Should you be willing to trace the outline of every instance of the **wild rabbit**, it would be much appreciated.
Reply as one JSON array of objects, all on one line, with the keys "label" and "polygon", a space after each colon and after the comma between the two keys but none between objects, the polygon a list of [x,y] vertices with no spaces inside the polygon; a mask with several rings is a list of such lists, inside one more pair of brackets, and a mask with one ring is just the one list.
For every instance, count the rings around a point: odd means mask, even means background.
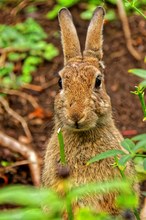
[{"label": "wild rabbit", "polygon": [[[102,62],[103,53],[102,50],[103,38],[102,34],[104,15],[105,13],[103,7],[97,7],[94,13],[88,28],[84,51],[82,55],[79,40],[77,34],[70,12],[65,8],[61,9],[59,13],[59,21],[61,29],[61,33],[64,56],[64,68],[59,72],[60,80],[59,79],[60,91],[55,100],[55,128],[46,150],[45,161],[42,178],[42,182],[43,186],[57,188],[58,180],[58,176],[56,173],[56,168],[60,161],[59,145],[57,135],[58,128],[61,128],[63,134],[65,146],[65,153],[68,165],[70,169],[70,178],[73,185],[79,185],[85,183],[103,181],[111,179],[120,175],[118,168],[113,168],[111,164],[115,163],[113,158],[109,158],[93,164],[86,166],[87,161],[99,153],[112,149],[121,149],[121,144],[122,137],[121,135],[115,126],[112,116],[112,112],[110,99],[106,92],[104,82],[104,76],[103,72],[104,66]],[[105,211],[115,215],[118,211],[114,204],[115,194],[112,193],[107,195],[88,197],[78,202],[80,206],[88,206],[93,208],[97,211]],[[133,169],[129,166],[127,169],[127,173],[133,173]]]}]

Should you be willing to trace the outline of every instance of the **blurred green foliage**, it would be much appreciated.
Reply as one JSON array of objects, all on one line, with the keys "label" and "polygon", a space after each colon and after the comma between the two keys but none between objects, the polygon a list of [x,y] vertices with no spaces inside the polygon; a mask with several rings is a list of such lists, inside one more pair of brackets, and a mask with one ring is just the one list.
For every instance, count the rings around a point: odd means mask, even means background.
[{"label": "blurred green foliage", "polygon": [[[117,2],[117,0],[105,0],[107,1],[101,0],[82,0],[84,1],[78,0],[70,0],[72,1],[64,0],[55,0],[55,4],[52,10],[47,13],[47,18],[51,20],[55,18],[56,18],[57,15],[59,10],[63,7],[67,7],[68,8],[78,3],[83,5],[84,10],[80,15],[82,19],[87,19],[87,20],[91,19],[93,12],[98,5],[103,6],[106,10],[106,17],[105,15],[106,20],[111,21],[116,19],[117,17],[117,16],[114,9],[115,9]],[[146,10],[146,0],[140,0],[142,1],[134,0],[130,1],[126,0],[124,0],[125,8],[125,9],[127,12],[128,13],[133,13],[137,12],[141,14],[141,15],[145,15],[142,12],[144,5]]]},{"label": "blurred green foliage", "polygon": [[[85,196],[98,194],[100,195],[119,191],[119,196],[117,197],[116,204],[121,208],[127,208],[132,209],[136,207],[138,203],[138,199],[134,192],[131,189],[131,182],[124,180],[117,180],[119,179],[106,182],[92,183],[79,186],[79,187],[66,188],[67,184],[65,184],[65,194],[61,196],[61,195],[54,191],[50,189],[38,189],[34,187],[26,186],[22,186],[18,185],[5,187],[0,190],[0,204],[11,204],[19,206],[17,208],[5,211],[0,211],[0,220],[10,220],[8,219],[14,220],[18,219],[19,220],[30,220],[34,219],[41,220],[52,220],[52,219],[56,220],[63,219],[63,213],[67,215],[69,220],[77,219],[78,220],[83,220],[88,218],[90,220],[96,219],[97,220],[108,220],[113,219],[120,220],[122,217],[116,217],[110,216],[106,213],[102,212],[100,213],[96,213],[87,207],[85,208],[77,209],[71,217],[68,209],[69,204],[72,209],[73,205],[77,199],[83,199]],[[64,181],[68,181],[68,185],[70,187],[69,181],[65,179],[59,184],[64,184]],[[43,211],[43,207],[49,211]]]},{"label": "blurred green foliage", "polygon": [[[0,77],[1,87],[14,88],[18,88],[25,83],[30,83],[32,79],[32,74],[37,68],[39,64],[46,60],[51,61],[54,57],[58,55],[58,49],[52,44],[45,41],[47,37],[46,33],[45,33],[40,25],[36,21],[29,17],[25,22],[14,25],[16,26],[4,25],[0,25],[0,46],[1,50],[0,67]],[[20,64],[20,69],[18,70],[19,74],[15,74],[16,64]]]}]

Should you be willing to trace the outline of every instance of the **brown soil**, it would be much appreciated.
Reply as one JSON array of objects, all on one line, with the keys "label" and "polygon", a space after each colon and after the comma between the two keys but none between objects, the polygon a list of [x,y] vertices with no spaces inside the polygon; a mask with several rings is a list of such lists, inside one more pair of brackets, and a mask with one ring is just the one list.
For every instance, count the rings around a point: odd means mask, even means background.
[{"label": "brown soil", "polygon": [[[124,35],[122,29],[121,21],[117,20],[110,23],[106,22],[104,30],[104,59],[106,67],[105,76],[107,91],[111,98],[113,109],[113,114],[116,123],[119,129],[124,135],[129,137],[135,134],[144,133],[145,131],[145,123],[142,121],[143,115],[138,97],[130,93],[130,91],[134,90],[134,86],[140,82],[139,78],[128,73],[128,70],[132,68],[145,68],[143,61],[138,62],[130,55],[126,47]],[[51,62],[44,62],[33,75],[33,84],[39,85],[41,86],[48,81],[48,87],[40,92],[37,92],[33,90],[23,89],[23,92],[27,93],[35,97],[41,107],[45,110],[46,114],[42,117],[38,117],[31,119],[28,117],[34,110],[31,105],[22,98],[17,96],[8,95],[8,99],[11,107],[17,112],[25,118],[31,131],[33,137],[32,146],[41,157],[43,157],[44,152],[48,138],[50,137],[53,125],[53,107],[54,98],[58,90],[58,85],[54,83],[54,79],[58,77],[58,72],[63,65],[63,58],[60,40],[60,38],[54,37],[59,28],[57,19],[50,21],[46,19],[44,15],[50,10],[49,2],[47,6],[42,4],[39,5],[39,10],[31,15],[33,17],[43,26],[48,35],[48,42],[51,42],[60,49],[60,55]],[[146,24],[142,17],[137,16],[129,17],[129,21],[134,42],[135,48],[144,56],[146,53]],[[4,132],[20,141],[24,140],[24,132],[20,124],[11,116],[6,113],[4,109],[0,109],[0,129]],[[13,168],[11,171],[9,171],[2,174],[8,179],[8,184],[15,183],[31,184],[32,182],[27,164]],[[77,7],[74,7],[70,9],[76,25],[82,46],[83,49],[88,22],[80,19],[79,14],[81,9]],[[12,9],[10,5],[9,10],[0,10],[0,23],[13,24],[19,21],[26,19],[28,15],[23,10],[15,16],[10,13]],[[11,152],[7,149],[1,146],[0,156],[0,160],[12,162],[24,160],[21,156],[15,153]],[[0,183],[1,186],[4,182]]]}]

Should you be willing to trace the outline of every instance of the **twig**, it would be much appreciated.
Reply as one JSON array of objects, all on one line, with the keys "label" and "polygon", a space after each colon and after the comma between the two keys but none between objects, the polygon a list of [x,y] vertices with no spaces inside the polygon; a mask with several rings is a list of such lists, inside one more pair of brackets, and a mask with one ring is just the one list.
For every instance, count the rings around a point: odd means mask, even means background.
[{"label": "twig", "polygon": [[11,52],[26,52],[30,50],[27,48],[22,48],[24,49],[20,48],[11,47],[7,47],[5,48],[0,48],[0,52],[1,56],[0,59],[0,67],[3,66],[7,57],[7,54]]},{"label": "twig", "polygon": [[53,86],[57,84],[58,82],[58,78],[54,77],[56,78],[54,78],[48,82],[44,83],[42,86],[42,90],[44,90]]},{"label": "twig", "polygon": [[124,7],[123,2],[122,0],[117,0],[117,5],[119,14],[122,24],[125,37],[126,41],[127,47],[132,56],[137,60],[141,60],[142,57],[141,56],[135,49],[132,44],[131,34],[129,25],[128,21]]},{"label": "twig", "polygon": [[4,167],[0,167],[0,172],[5,172],[10,170],[15,167],[19,166],[26,165],[30,164],[30,161],[26,160],[22,160],[24,161],[18,161],[10,165]]},{"label": "twig", "polygon": [[40,184],[40,172],[39,159],[37,155],[34,150],[33,150],[29,147],[19,142],[13,138],[8,136],[0,131],[0,144],[3,146],[8,148],[12,151],[19,153],[25,157],[30,163],[29,162],[29,166],[31,173],[32,180],[35,186],[39,186]]},{"label": "twig", "polygon": [[38,92],[42,92],[44,90],[53,86],[57,84],[58,80],[58,78],[54,77],[56,78],[54,78],[48,82],[45,83],[40,86],[39,85],[29,84],[23,84],[22,87],[23,88],[36,91]]},{"label": "twig", "polygon": [[39,92],[41,92],[43,90],[42,86],[31,84],[26,84],[26,83],[21,86],[21,87],[25,89],[33,90]]},{"label": "twig", "polygon": [[12,15],[14,16],[18,15],[16,14],[28,5],[26,4],[29,4],[29,1],[25,0],[27,1],[24,0],[22,1],[14,8],[13,9],[11,12]]},{"label": "twig", "polygon": [[10,108],[9,104],[8,104],[7,100],[2,97],[0,97],[0,102],[5,109],[8,113],[10,115],[14,118],[20,122],[27,136],[30,141],[32,140],[32,136],[27,124],[23,117],[18,114],[17,112]]},{"label": "twig", "polygon": [[31,103],[34,108],[39,108],[39,105],[35,99],[35,98],[28,94],[20,91],[19,89],[19,91],[15,90],[10,89],[12,90],[0,88],[0,92],[6,94],[10,95],[14,95],[22,97],[22,98],[27,100]]}]

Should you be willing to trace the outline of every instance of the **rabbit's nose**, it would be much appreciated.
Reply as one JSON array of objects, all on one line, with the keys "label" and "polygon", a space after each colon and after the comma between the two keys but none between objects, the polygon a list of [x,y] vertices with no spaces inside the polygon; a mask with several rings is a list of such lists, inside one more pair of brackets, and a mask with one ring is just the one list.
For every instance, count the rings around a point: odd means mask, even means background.
[{"label": "rabbit's nose", "polygon": [[84,114],[74,113],[72,113],[71,118],[72,121],[76,124],[81,123],[84,119]]},{"label": "rabbit's nose", "polygon": [[71,115],[71,119],[75,122],[78,122],[80,119],[80,115],[76,113],[74,113]]}]

